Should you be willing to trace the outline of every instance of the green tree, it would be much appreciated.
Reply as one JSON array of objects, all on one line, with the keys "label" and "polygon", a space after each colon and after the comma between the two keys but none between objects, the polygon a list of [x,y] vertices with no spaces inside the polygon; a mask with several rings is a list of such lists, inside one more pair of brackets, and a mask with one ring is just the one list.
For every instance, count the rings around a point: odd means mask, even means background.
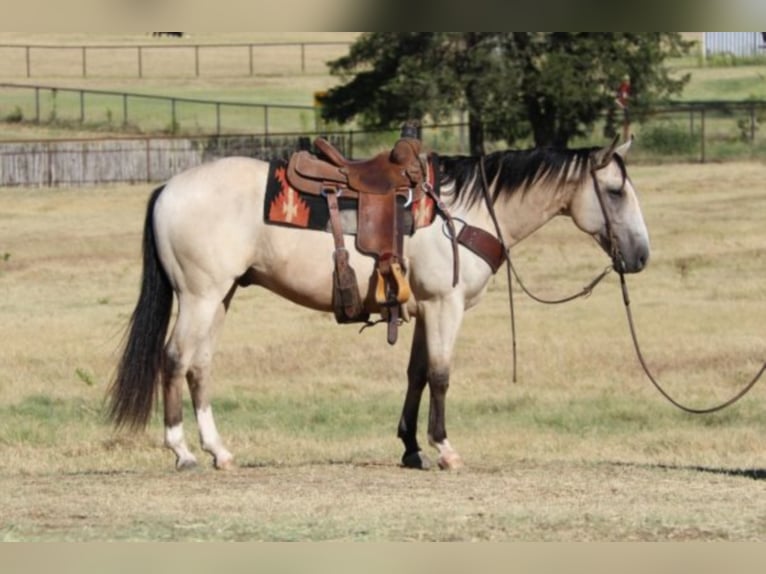
[{"label": "green tree", "polygon": [[677,33],[648,33],[410,32],[406,33],[366,33],[351,46],[349,54],[330,63],[331,72],[341,77],[345,83],[331,89],[323,100],[323,117],[343,123],[357,118],[362,126],[373,128],[394,127],[410,119],[441,121],[454,118],[455,112],[465,112],[468,118],[471,153],[483,153],[485,137],[505,140],[510,144],[531,136],[537,146],[565,146],[571,138],[588,133],[598,118],[606,112],[614,116],[616,90],[623,78],[629,75],[632,88],[630,107],[633,116],[640,119],[652,103],[680,92],[689,77],[673,78],[664,64],[667,57],[684,53],[691,46]]}]

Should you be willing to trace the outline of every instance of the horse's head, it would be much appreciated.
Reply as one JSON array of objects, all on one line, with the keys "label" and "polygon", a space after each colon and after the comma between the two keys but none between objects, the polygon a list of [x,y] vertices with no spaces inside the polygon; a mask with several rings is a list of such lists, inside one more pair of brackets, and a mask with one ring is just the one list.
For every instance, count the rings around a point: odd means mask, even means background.
[{"label": "horse's head", "polygon": [[571,204],[571,215],[577,226],[597,239],[604,250],[612,257],[617,269],[627,273],[635,273],[641,271],[646,265],[650,256],[649,238],[636,193],[625,167],[624,158],[631,144],[632,139],[618,147],[616,139],[611,146],[593,151],[590,157],[589,168],[590,176],[583,179],[583,184],[577,191]]}]

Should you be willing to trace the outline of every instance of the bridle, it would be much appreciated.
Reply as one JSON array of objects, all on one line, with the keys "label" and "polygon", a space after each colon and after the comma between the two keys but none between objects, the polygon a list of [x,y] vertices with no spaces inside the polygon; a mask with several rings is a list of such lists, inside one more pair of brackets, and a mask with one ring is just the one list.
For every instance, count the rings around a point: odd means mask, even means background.
[{"label": "bridle", "polygon": [[[499,240],[502,246],[508,264],[507,269],[513,352],[513,381],[516,382],[516,337],[512,290],[511,273],[515,276],[523,291],[536,301],[546,304],[559,304],[589,295],[598,283],[613,269],[619,274],[622,296],[630,332],[637,358],[643,370],[650,381],[662,396],[674,406],[685,412],[692,414],[709,414],[720,411],[734,404],[746,395],[766,371],[766,361],[747,384],[730,399],[708,408],[691,408],[677,401],[666,391],[648,367],[640,348],[630,305],[630,299],[625,276],[625,265],[608,211],[605,198],[597,177],[596,172],[608,166],[613,160],[613,151],[610,151],[596,164],[590,168],[590,174],[597,199],[603,216],[612,264],[580,291],[570,296],[555,300],[544,300],[532,294],[524,285],[512,264],[509,249],[505,244],[490,196],[483,155],[480,159],[480,167],[484,197]],[[622,192],[627,182],[627,176],[623,168]]]}]

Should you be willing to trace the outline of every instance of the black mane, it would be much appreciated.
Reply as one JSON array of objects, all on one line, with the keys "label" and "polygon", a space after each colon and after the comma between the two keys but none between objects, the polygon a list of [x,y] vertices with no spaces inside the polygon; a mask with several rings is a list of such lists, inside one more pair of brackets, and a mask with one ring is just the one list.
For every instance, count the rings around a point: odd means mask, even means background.
[{"label": "black mane", "polygon": [[[494,188],[493,202],[502,193],[512,194],[518,190],[524,192],[534,183],[539,181],[552,182],[562,186],[572,166],[575,177],[583,179],[588,175],[588,166],[591,155],[598,147],[571,149],[537,148],[522,150],[507,150],[494,152],[484,156],[485,173],[489,186],[497,176],[497,184]],[[480,167],[480,158],[476,156],[440,156],[440,182],[442,187],[454,184],[455,192],[458,199],[466,202],[469,206],[483,199],[482,178]]]}]

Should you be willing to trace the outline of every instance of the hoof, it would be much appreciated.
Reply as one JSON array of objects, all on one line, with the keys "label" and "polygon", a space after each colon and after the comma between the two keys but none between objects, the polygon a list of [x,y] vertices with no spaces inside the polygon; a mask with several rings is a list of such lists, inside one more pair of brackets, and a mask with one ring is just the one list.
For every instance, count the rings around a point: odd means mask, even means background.
[{"label": "hoof", "polygon": [[233,456],[229,455],[230,456],[216,458],[214,461],[214,466],[216,470],[220,470],[224,471],[233,469],[235,465],[234,461]]},{"label": "hoof", "polygon": [[456,453],[450,453],[445,455],[440,456],[437,462],[440,469],[445,470],[449,470],[453,471],[463,468],[464,464],[460,456]]},{"label": "hoof", "polygon": [[196,459],[192,458],[187,458],[185,459],[178,459],[176,462],[176,470],[181,471],[185,471],[192,470],[197,468],[197,463]]},{"label": "hoof", "polygon": [[407,454],[406,452],[402,459],[402,464],[405,468],[409,468],[423,470],[428,470],[432,467],[432,463],[422,451],[418,451]]}]

